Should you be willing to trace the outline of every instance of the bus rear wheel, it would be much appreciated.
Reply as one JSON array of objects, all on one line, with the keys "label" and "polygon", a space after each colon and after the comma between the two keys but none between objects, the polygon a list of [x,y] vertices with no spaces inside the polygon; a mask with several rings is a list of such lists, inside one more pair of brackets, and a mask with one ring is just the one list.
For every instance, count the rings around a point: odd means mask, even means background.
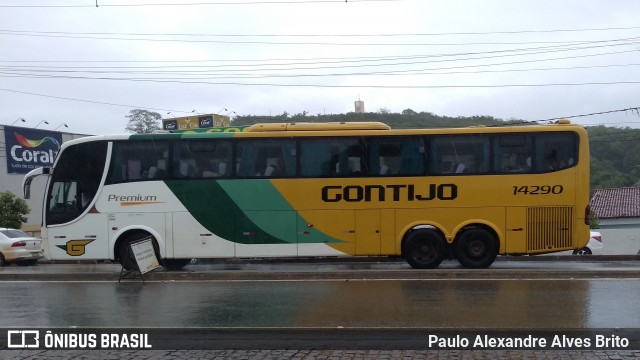
[{"label": "bus rear wheel", "polygon": [[487,268],[495,261],[498,251],[498,243],[494,235],[488,230],[481,228],[473,228],[464,231],[455,242],[454,247],[455,254],[460,264],[467,268]]},{"label": "bus rear wheel", "polygon": [[414,231],[409,234],[403,243],[402,253],[405,260],[414,268],[420,269],[435,268],[443,261],[445,254],[444,239],[437,231],[430,229],[420,229]]},{"label": "bus rear wheel", "polygon": [[166,258],[162,260],[162,264],[165,269],[172,270],[178,270],[190,263],[191,259],[166,259]]}]

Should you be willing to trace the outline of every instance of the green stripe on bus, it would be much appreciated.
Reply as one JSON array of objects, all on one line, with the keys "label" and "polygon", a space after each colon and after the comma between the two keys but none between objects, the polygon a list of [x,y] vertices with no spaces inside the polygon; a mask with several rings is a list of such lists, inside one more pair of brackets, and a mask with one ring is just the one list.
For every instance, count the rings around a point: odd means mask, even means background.
[{"label": "green stripe on bus", "polygon": [[203,132],[201,133],[161,133],[139,134],[134,134],[130,136],[130,140],[164,140],[187,139],[204,139],[227,138],[231,138],[235,136],[238,132]]},{"label": "green stripe on bus", "polygon": [[[217,236],[233,242],[245,244],[282,244],[302,242],[307,243],[338,243],[342,241],[328,236],[315,229],[306,229],[307,220],[303,219],[299,215],[268,180],[235,180],[231,181],[219,180],[186,181],[174,180],[166,180],[166,184],[194,218],[203,226]],[[302,231],[308,232],[307,236],[297,236]]]}]

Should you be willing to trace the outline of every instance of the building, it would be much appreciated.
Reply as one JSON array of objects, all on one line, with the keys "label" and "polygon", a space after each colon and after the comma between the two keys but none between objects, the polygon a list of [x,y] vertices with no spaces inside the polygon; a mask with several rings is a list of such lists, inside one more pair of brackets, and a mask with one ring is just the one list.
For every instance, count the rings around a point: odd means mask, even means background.
[{"label": "building", "polygon": [[355,112],[358,113],[363,113],[365,112],[364,107],[364,101],[358,100],[359,101],[355,101]]},{"label": "building", "polygon": [[[9,191],[23,199],[22,182],[25,174],[34,168],[52,166],[53,163],[62,143],[76,138],[83,137],[88,135],[13,126],[0,125],[0,192]],[[45,177],[39,177],[34,180],[31,189],[31,199],[26,200],[31,210],[26,224],[22,228],[30,233],[39,233],[42,220],[44,190],[46,183]]]},{"label": "building", "polygon": [[[638,254],[640,250],[640,187],[626,187],[624,188],[600,189],[596,190],[591,200],[591,208],[595,213],[599,222],[599,231],[602,235],[606,253],[612,255],[629,255]],[[614,246],[607,245],[612,243]],[[615,249],[612,251],[607,249]]]}]

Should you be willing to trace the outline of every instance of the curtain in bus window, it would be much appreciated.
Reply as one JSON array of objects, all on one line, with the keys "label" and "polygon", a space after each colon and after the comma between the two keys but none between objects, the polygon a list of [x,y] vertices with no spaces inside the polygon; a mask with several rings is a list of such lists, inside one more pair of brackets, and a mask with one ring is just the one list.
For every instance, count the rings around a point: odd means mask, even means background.
[{"label": "curtain in bus window", "polygon": [[304,177],[325,177],[330,175],[331,160],[332,158],[330,143],[324,139],[303,139],[301,142],[301,175]]},{"label": "curtain in bus window", "polygon": [[370,157],[369,161],[371,169],[371,176],[380,175],[388,175],[388,167],[385,163],[382,169],[381,167],[380,143],[376,139],[370,139],[369,146]]},{"label": "curtain in bus window", "polygon": [[400,174],[405,175],[417,175],[424,174],[425,166],[425,158],[424,149],[421,139],[409,138],[402,143],[402,149]]},{"label": "curtain in bus window", "polygon": [[136,180],[140,179],[142,173],[141,170],[141,161],[137,159],[129,159],[131,160],[127,160],[126,171],[127,169],[127,179],[130,180]]},{"label": "curtain in bus window", "polygon": [[430,172],[434,174],[448,174],[455,173],[456,166],[461,161],[454,142],[456,138],[439,136],[432,138],[430,145],[430,163],[431,165]]},{"label": "curtain in bus window", "polygon": [[256,161],[257,161],[258,151],[257,147],[255,143],[251,141],[244,141],[238,144],[238,159],[239,163],[238,170],[238,177],[252,177],[257,176]]},{"label": "curtain in bus window", "polygon": [[338,154],[338,165],[336,168],[335,176],[360,176],[368,174],[368,170],[366,167],[366,163],[362,161],[363,151],[361,143],[357,138],[342,138],[341,139],[337,139],[335,143]]},{"label": "curtain in bus window", "polygon": [[491,161],[490,160],[491,146],[489,137],[483,135],[479,140],[481,144],[481,151],[477,157],[477,162],[475,165],[475,169],[470,169],[475,171],[475,173],[488,173],[490,169],[490,165]]},{"label": "curtain in bus window", "polygon": [[296,175],[296,143],[292,140],[287,140],[282,145],[282,159],[284,164],[285,170],[284,168],[285,174],[281,174],[285,176],[291,177]]},{"label": "curtain in bus window", "polygon": [[346,176],[349,171],[349,167],[348,146],[344,139],[325,139],[329,142],[330,154],[331,152],[329,171],[332,176]]}]

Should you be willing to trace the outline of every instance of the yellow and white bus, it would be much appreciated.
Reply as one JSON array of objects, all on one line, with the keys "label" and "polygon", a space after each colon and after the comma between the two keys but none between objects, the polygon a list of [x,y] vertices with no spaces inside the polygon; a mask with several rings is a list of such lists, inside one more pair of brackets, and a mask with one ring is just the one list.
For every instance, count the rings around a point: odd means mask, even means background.
[{"label": "yellow and white bus", "polygon": [[47,258],[59,260],[104,259],[119,260],[126,269],[136,269],[136,262],[127,252],[130,242],[152,236],[158,256],[168,268],[184,266],[191,258],[355,256],[402,256],[413,268],[435,268],[445,259],[456,259],[466,268],[490,267],[498,254],[537,254],[583,248],[589,238],[589,152],[587,134],[583,128],[563,120],[556,124],[510,127],[478,127],[447,129],[393,130],[383,123],[311,123],[257,124],[242,132],[150,134],[88,137],[65,142],[52,169],[35,169],[24,179],[25,197],[34,176],[49,174],[44,204],[42,236]]}]

